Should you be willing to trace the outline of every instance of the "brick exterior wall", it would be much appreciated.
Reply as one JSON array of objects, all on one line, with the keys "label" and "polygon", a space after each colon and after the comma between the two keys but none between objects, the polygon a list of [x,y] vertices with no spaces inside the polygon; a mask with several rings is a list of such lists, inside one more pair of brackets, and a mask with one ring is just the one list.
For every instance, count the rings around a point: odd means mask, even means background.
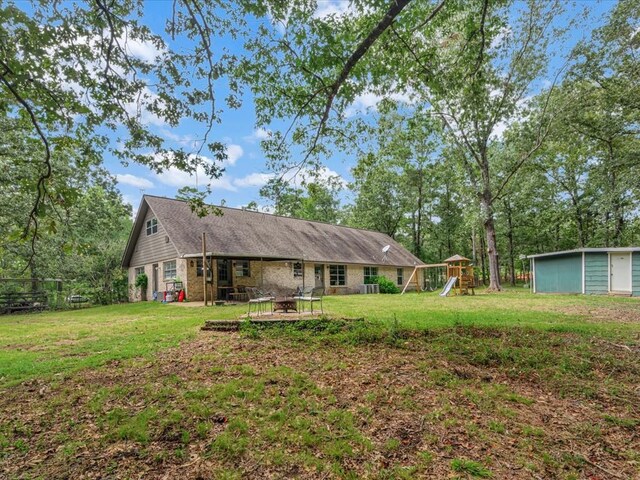
[{"label": "brick exterior wall", "polygon": [[[315,263],[307,263],[303,264],[303,277],[294,277],[293,262],[275,261],[250,261],[250,276],[235,277],[235,267],[232,262],[232,278],[233,286],[245,286],[256,287],[269,291],[293,291],[299,286],[315,286]],[[202,276],[197,276],[197,258],[177,258],[176,263],[176,276],[184,282],[187,297],[188,301],[204,301]],[[324,265],[324,274],[325,294],[330,295],[349,294],[358,293],[360,284],[364,283],[364,265],[346,265],[346,286],[330,286],[329,262]],[[130,301],[141,301],[140,295],[135,288],[135,268],[131,267],[129,271]],[[396,283],[397,277],[397,267],[385,266],[378,266],[378,275],[386,277]],[[147,300],[152,300],[152,263],[144,266],[149,282],[147,293]],[[164,262],[158,262],[158,290],[162,292],[165,288],[162,270]],[[403,267],[403,285],[397,285],[401,290],[408,281],[414,268],[408,267]],[[217,296],[217,280],[216,263],[214,258],[214,272],[213,277],[214,296]],[[415,282],[410,283],[408,290],[415,290]],[[210,285],[208,285],[207,299],[211,300]],[[418,271],[418,277],[422,284],[422,271]]]}]

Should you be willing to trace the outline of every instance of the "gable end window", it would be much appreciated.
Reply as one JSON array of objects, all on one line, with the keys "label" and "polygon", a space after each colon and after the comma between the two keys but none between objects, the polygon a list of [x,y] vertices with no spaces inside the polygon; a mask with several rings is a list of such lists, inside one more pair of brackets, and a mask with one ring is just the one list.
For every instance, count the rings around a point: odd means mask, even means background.
[{"label": "gable end window", "polygon": [[346,265],[330,265],[329,268],[330,286],[346,286]]},{"label": "gable end window", "polygon": [[163,279],[166,280],[170,280],[176,278],[177,271],[176,268],[176,261],[174,260],[174,261],[163,262]]},{"label": "gable end window", "polygon": [[157,219],[153,218],[151,219],[146,221],[146,235],[148,236],[154,234],[158,232],[158,228]]},{"label": "gable end window", "polygon": [[372,282],[374,278],[378,276],[378,267],[366,266],[365,266],[363,270],[364,270],[364,282],[365,284],[370,283]]}]

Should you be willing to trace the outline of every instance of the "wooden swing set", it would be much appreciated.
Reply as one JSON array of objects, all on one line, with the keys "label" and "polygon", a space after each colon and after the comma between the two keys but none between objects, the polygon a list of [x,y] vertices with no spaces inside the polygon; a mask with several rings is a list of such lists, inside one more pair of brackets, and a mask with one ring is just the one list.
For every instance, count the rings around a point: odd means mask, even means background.
[{"label": "wooden swing set", "polygon": [[443,263],[422,265],[415,266],[411,276],[400,294],[404,294],[410,284],[414,281],[416,286],[416,292],[423,291],[419,284],[418,273],[419,270],[425,270],[431,268],[446,268],[448,280],[440,296],[446,296],[451,291],[456,295],[468,295],[470,290],[472,295],[476,295],[474,289],[476,286],[475,282],[474,269],[470,259],[459,255],[455,255],[446,259]]}]

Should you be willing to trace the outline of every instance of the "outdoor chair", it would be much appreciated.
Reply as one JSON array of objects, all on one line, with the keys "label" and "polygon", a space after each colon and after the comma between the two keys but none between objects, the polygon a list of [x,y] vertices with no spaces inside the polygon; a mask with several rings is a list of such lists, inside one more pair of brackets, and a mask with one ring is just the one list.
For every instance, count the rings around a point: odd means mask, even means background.
[{"label": "outdoor chair", "polygon": [[[310,305],[310,309],[312,315],[313,313],[313,307],[314,303],[320,303],[321,312],[323,315],[323,308],[322,301],[324,294],[324,287],[308,287],[303,290],[300,296],[295,297],[299,305],[305,305],[304,302],[308,302]],[[302,310],[298,309],[300,311],[304,311],[304,306],[303,306]]]},{"label": "outdoor chair", "polygon": [[239,286],[235,288],[233,292],[229,294],[230,299],[234,301],[247,301],[249,297],[248,296],[247,288],[244,286]]},{"label": "outdoor chair", "polygon": [[273,298],[269,296],[263,296],[260,291],[256,288],[252,287],[247,287],[246,289],[248,296],[248,302],[249,306],[248,315],[251,316],[252,305],[256,305],[256,310],[259,316],[261,313],[264,306],[266,312],[266,306],[268,302],[271,306],[271,311],[273,307]]}]

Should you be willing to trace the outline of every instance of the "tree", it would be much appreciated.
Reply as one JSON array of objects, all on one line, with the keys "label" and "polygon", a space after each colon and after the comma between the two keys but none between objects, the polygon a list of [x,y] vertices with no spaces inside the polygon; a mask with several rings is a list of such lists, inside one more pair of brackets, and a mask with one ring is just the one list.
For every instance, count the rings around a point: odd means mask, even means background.
[{"label": "tree", "polygon": [[[190,0],[175,2],[164,32],[154,32],[141,21],[146,4],[141,0],[126,0],[114,3],[97,0],[93,2],[36,1],[27,5],[10,2],[0,7],[0,101],[4,121],[11,121],[15,134],[11,139],[13,149],[30,138],[33,167],[20,186],[34,192],[23,232],[24,237],[38,238],[38,226],[44,223],[52,226],[60,220],[53,212],[60,204],[71,205],[74,199],[61,193],[68,188],[60,179],[54,179],[54,166],[66,159],[56,153],[73,144],[80,156],[100,160],[107,152],[125,163],[132,161],[145,165],[158,173],[172,166],[192,172],[201,164],[210,177],[220,176],[220,165],[204,161],[200,154],[205,147],[218,161],[226,157],[224,144],[209,139],[212,128],[220,118],[220,111],[214,103],[216,80],[235,66],[234,57],[227,53],[215,57],[211,45],[214,31],[217,35],[233,34],[237,30],[220,9]],[[164,136],[153,130],[151,124],[163,122],[173,127],[183,119],[192,119],[204,126],[196,152],[170,148]],[[231,108],[238,106],[240,85],[233,80],[224,85],[228,92],[224,102]],[[192,49],[175,50],[164,40],[183,36]],[[35,256],[35,240],[30,245]]]},{"label": "tree", "polygon": [[[305,159],[327,153],[327,145],[318,143],[321,136],[331,136],[338,144],[347,145],[354,139],[344,127],[345,111],[358,94],[399,95],[410,98],[415,105],[442,121],[448,132],[449,139],[458,149],[482,211],[490,269],[490,289],[500,289],[500,282],[494,212],[494,204],[511,178],[542,144],[549,128],[550,115],[544,109],[527,149],[517,153],[504,177],[497,177],[492,169],[493,159],[491,146],[498,128],[526,114],[526,98],[536,91],[535,81],[546,75],[550,39],[562,38],[562,32],[553,27],[554,21],[562,12],[560,2],[528,2],[525,8],[518,10],[514,20],[509,19],[511,2],[476,1],[461,3],[394,2],[390,5],[375,4],[367,8],[360,2],[352,2],[352,15],[329,17],[298,26],[305,9],[288,11],[286,18],[276,18],[286,26],[280,39],[265,30],[264,42],[256,42],[256,51],[267,55],[271,68],[267,67],[266,84],[256,89],[260,122],[295,115],[293,128],[269,142],[272,158],[286,157],[285,140],[290,131],[294,142],[305,147]],[[275,94],[267,87],[267,83],[283,86]],[[298,124],[298,118],[310,118],[309,124]],[[274,52],[269,56],[267,46],[275,46]],[[253,67],[264,69],[264,63]]]},{"label": "tree", "polygon": [[259,191],[262,197],[271,201],[274,207],[275,214],[331,223],[338,223],[340,219],[340,204],[339,193],[342,188],[341,181],[338,177],[331,176],[326,179],[316,179],[312,181],[305,181],[302,188],[294,188],[286,181],[281,178],[273,178]]}]

